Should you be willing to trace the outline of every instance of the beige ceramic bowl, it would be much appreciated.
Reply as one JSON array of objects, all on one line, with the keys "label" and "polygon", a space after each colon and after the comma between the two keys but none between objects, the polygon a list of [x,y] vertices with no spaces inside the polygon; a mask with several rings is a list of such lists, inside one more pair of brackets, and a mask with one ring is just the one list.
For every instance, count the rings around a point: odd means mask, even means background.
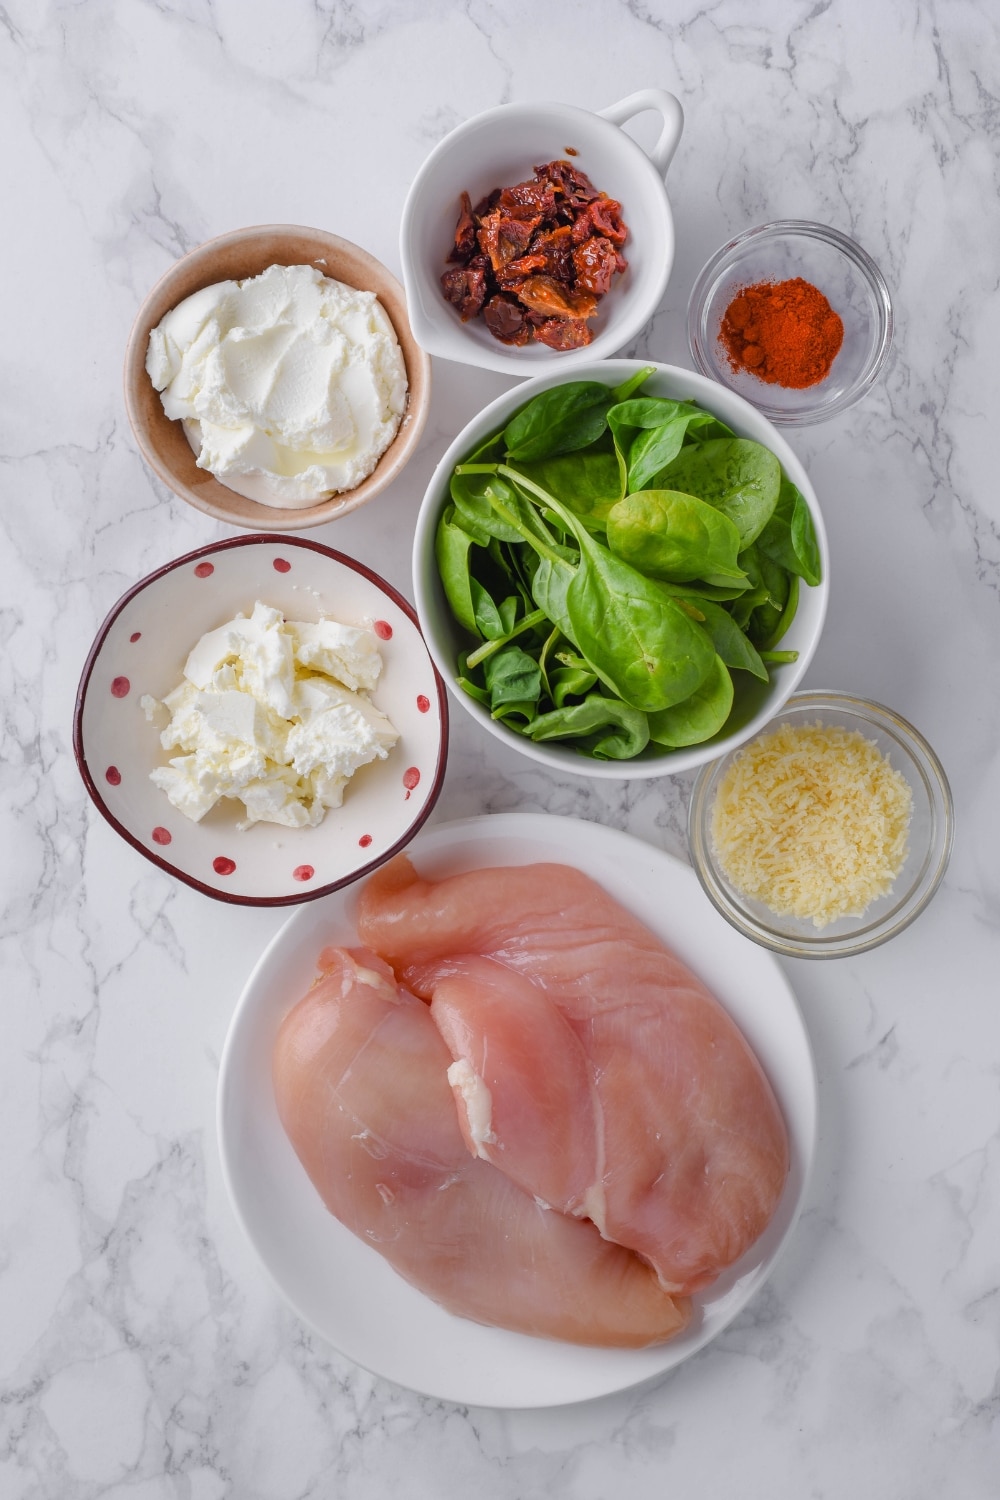
[{"label": "beige ceramic bowl", "polygon": [[[397,478],[417,446],[430,403],[430,359],[416,342],[411,331],[402,287],[378,260],[351,242],[320,230],[295,226],[272,225],[243,228],[204,243],[175,263],[153,288],[140,308],[128,341],[123,374],[126,410],[141,453],[156,475],[181,498],[219,521],[256,530],[296,531],[331,521],[365,504]],[[404,357],[409,387],[406,413],[395,438],[371,475],[353,489],[295,510],[268,506],[239,495],[198,466],[180,423],[169,419],[144,367],[149,335],[168,311],[196,291],[227,279],[240,280],[258,275],[272,265],[314,264],[325,275],[361,290],[375,291],[394,328]]]}]

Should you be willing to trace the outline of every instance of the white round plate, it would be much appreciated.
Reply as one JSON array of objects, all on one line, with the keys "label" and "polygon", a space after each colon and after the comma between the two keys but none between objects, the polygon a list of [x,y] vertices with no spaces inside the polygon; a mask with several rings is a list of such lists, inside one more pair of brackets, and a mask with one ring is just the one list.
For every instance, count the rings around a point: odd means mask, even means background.
[{"label": "white round plate", "polygon": [[623,833],[590,823],[538,813],[474,817],[424,830],[407,850],[421,874],[436,878],[475,868],[555,861],[580,867],[673,947],[723,1002],[753,1047],[775,1089],[791,1140],[791,1171],[777,1211],[762,1239],[707,1294],[697,1297],[692,1327],[671,1343],[640,1351],[585,1348],[482,1326],[448,1313],[397,1275],[390,1265],[329,1214],[300,1164],[278,1120],[271,1080],[271,1056],[280,1021],[312,984],[321,950],[331,943],[355,943],[356,888],[299,908],[265,951],[243,991],[225,1044],[219,1081],[218,1126],[224,1175],[237,1216],[277,1287],[302,1319],[346,1356],[374,1373],[426,1395],[463,1404],[513,1408],[554,1406],[599,1397],[648,1380],[682,1363],[722,1331],[763,1285],[799,1215],[813,1154],[816,1129],[816,1081],[810,1045],[795,998],[774,957],[737,934],[706,900],[692,871],[678,860]]}]

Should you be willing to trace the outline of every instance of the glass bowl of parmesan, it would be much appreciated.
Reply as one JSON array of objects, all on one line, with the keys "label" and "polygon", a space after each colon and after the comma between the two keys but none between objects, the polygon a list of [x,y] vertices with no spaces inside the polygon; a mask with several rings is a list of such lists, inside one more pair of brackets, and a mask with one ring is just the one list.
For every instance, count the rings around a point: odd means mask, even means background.
[{"label": "glass bowl of parmesan", "polygon": [[689,811],[689,840],[694,868],[710,900],[733,926],[758,943],[788,957],[833,958],[863,953],[900,933],[925,908],[943,879],[953,843],[953,804],[947,777],[933,749],[911,724],[884,705],[840,691],[797,692],[756,737],[702,769],[694,785]]}]

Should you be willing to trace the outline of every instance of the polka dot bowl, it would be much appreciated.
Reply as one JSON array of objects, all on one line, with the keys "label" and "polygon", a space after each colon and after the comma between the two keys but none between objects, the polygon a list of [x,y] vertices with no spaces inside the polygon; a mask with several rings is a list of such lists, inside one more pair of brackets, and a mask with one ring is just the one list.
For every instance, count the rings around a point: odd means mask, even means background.
[{"label": "polka dot bowl", "polygon": [[[212,898],[242,905],[282,906],[318,898],[349,884],[375,869],[408,843],[430,815],[439,794],[447,757],[448,715],[446,692],[428,653],[411,606],[385,581],[356,561],[325,546],[298,537],[258,535],[225,540],[180,557],[147,576],[120,599],[101,626],[81,675],[74,720],[74,751],[87,791],[102,815],[123,838],[159,868]],[[347,785],[342,808],[329,810],[318,828],[290,829],[269,822],[238,830],[242,804],[225,798],[197,824],[182,816],[148,777],[152,768],[168,763],[156,724],[148,722],[139,702],[146,693],[159,700],[181,681],[186,656],[201,635],[242,613],[249,616],[258,598],[291,619],[314,620],[326,616],[347,624],[370,625],[379,637],[383,668],[373,699],[401,734],[386,759],[361,768]]]}]

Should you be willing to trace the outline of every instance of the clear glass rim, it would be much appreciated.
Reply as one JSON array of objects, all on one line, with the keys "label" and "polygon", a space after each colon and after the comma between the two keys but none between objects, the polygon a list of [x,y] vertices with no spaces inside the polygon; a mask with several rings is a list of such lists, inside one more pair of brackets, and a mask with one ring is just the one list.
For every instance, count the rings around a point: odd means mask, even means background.
[{"label": "clear glass rim", "polygon": [[780,408],[740,392],[776,425],[795,426],[810,425],[827,419],[849,408],[865,395],[883,370],[891,348],[894,324],[892,304],[888,287],[877,265],[863,248],[841,231],[814,221],[789,219],[774,221],[748,229],[729,241],[711,256],[696,279],[688,302],[687,327],[689,349],[696,368],[703,374],[726,385],[710,355],[705,316],[717,284],[746,247],[785,237],[797,237],[819,240],[836,248],[852,262],[867,282],[874,298],[878,314],[878,335],[864,367],[849,387],[832,400],[794,410]]},{"label": "clear glass rim", "polygon": [[711,852],[707,821],[715,784],[729,758],[747,747],[741,746],[701,768],[694,783],[688,808],[688,838],[694,870],[709,900],[731,925],[755,942],[785,957],[824,959],[853,956],[878,947],[907,928],[926,907],[941,884],[949,862],[954,839],[954,806],[950,786],[941,762],[925,737],[899,713],[878,702],[838,690],[803,690],[791,696],[770,725],[793,713],[823,709],[854,714],[891,734],[904,747],[923,778],[931,811],[931,833],[928,849],[916,879],[891,912],[857,931],[828,936],[796,937],[778,931],[734,903],[718,875]]}]

